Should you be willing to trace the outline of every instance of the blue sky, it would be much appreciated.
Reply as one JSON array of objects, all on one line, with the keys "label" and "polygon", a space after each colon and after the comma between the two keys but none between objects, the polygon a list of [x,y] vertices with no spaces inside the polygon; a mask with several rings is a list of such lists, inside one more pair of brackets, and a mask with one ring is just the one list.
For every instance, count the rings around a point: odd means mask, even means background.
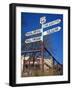
[{"label": "blue sky", "polygon": [[58,32],[48,35],[44,36],[44,41],[47,42],[47,46],[46,44],[48,50],[49,50],[56,59],[61,63],[63,63],[63,15],[61,14],[53,14],[49,13],[45,14],[41,13],[26,13],[22,12],[21,15],[21,41],[24,42],[23,40],[27,39],[31,37],[40,36],[41,34],[36,35],[27,37],[25,35],[26,32],[31,31],[36,29],[41,28],[40,20],[40,16],[41,17],[45,16],[46,18],[46,23],[57,19],[61,19],[61,23],[58,24],[44,29],[45,32],[47,30],[53,28],[57,26],[60,26],[61,28],[62,29]]}]

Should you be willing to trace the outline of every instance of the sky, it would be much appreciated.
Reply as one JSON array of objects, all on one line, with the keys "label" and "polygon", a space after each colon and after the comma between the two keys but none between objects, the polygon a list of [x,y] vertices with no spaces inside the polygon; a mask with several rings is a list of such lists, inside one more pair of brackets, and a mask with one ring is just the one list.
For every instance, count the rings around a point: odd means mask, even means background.
[{"label": "sky", "polygon": [[[27,38],[28,39],[32,37],[39,36],[41,36],[41,34],[30,36],[25,36],[25,33],[31,31],[41,28],[40,19],[41,17],[45,16],[46,18],[46,23],[49,22],[50,22],[57,19],[61,19],[61,22],[59,24],[51,26],[47,28],[43,29],[43,31],[45,31],[53,28],[59,26],[61,27],[61,30],[58,32],[53,33],[49,35],[44,36],[44,41],[46,44],[47,49],[51,52],[50,53],[56,58],[54,59],[58,60],[62,65],[63,61],[63,15],[62,14],[58,14],[54,13],[56,14],[47,13],[43,14],[45,13],[31,13],[27,12],[29,13],[22,12],[21,15],[21,44],[23,48],[22,42],[23,44]],[[22,48],[21,50],[23,50]]]}]

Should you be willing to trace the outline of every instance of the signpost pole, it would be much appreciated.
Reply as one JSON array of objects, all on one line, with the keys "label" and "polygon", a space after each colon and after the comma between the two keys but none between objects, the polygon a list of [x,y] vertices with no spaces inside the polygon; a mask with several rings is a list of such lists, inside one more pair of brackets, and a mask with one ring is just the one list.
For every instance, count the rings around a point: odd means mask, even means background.
[{"label": "signpost pole", "polygon": [[41,36],[41,46],[42,58],[42,72],[44,72],[44,50],[43,37],[43,25],[46,21],[46,17],[41,17],[40,20],[40,24],[42,25],[41,28],[42,35]]},{"label": "signpost pole", "polygon": [[42,39],[41,44],[42,42],[41,46],[42,58],[42,72],[44,72],[44,48],[43,44],[44,46],[43,41],[43,23],[42,26]]}]

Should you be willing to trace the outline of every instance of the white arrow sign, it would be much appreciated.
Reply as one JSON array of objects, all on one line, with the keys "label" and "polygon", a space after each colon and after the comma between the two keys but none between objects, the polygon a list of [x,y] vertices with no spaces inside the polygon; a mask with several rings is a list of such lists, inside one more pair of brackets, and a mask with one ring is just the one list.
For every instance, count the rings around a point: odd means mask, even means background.
[{"label": "white arrow sign", "polygon": [[26,33],[25,36],[29,36],[41,33],[41,29],[36,29],[38,30],[34,30]]},{"label": "white arrow sign", "polygon": [[56,20],[43,24],[43,28],[45,28],[58,24],[61,22],[61,19],[56,19]]},{"label": "white arrow sign", "polygon": [[47,35],[51,34],[55,32],[57,32],[61,30],[61,27],[59,26],[54,28],[53,28],[46,31],[44,31],[43,35]]},{"label": "white arrow sign", "polygon": [[37,37],[31,38],[25,40],[25,43],[29,43],[34,42],[41,41],[41,36]]}]

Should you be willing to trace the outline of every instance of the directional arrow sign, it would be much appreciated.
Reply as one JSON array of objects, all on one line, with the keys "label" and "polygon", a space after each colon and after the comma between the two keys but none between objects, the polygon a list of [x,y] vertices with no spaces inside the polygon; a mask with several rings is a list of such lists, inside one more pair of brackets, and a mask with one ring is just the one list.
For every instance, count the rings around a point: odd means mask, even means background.
[{"label": "directional arrow sign", "polygon": [[25,40],[25,43],[29,43],[34,42],[41,41],[41,36],[37,37],[31,38]]},{"label": "directional arrow sign", "polygon": [[54,28],[53,28],[46,31],[44,31],[43,35],[47,35],[51,34],[55,32],[57,32],[61,30],[61,27],[59,26]]},{"label": "directional arrow sign", "polygon": [[56,20],[43,24],[43,28],[45,28],[58,24],[61,22],[61,19],[56,19]]},{"label": "directional arrow sign", "polygon": [[34,30],[26,33],[25,36],[29,36],[41,33],[41,29],[36,29],[38,30]]}]

